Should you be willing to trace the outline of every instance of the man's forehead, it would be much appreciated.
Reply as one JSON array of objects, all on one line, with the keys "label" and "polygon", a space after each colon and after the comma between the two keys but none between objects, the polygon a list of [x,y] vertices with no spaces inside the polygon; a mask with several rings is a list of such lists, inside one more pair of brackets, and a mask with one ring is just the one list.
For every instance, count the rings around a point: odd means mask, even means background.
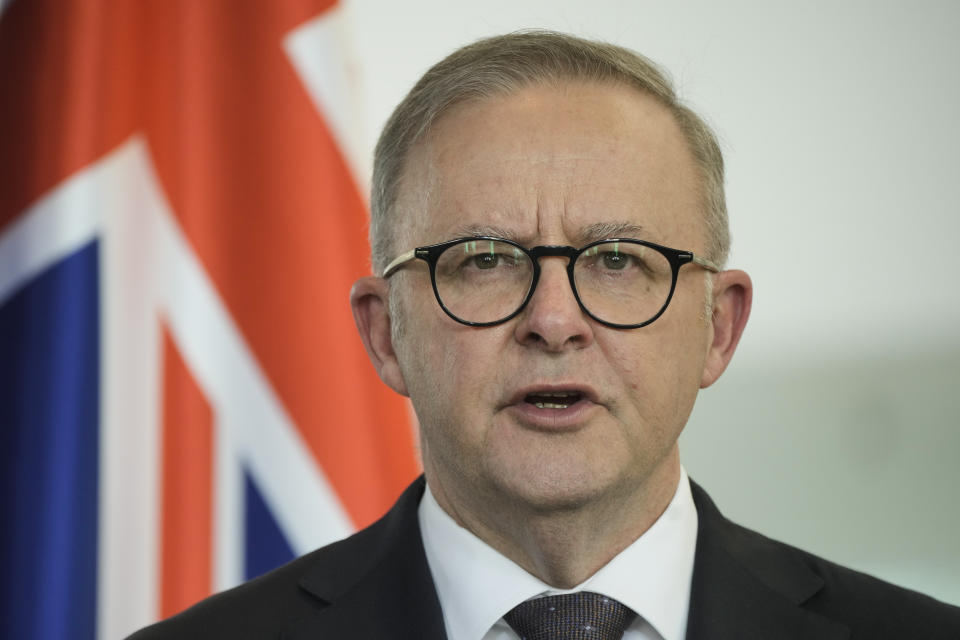
[{"label": "man's forehead", "polygon": [[[416,160],[445,160],[450,153],[457,159],[463,159],[459,152],[465,138],[483,141],[498,140],[498,157],[504,160],[514,158],[530,164],[568,165],[581,167],[590,161],[600,162],[609,158],[610,148],[601,149],[566,144],[577,137],[592,140],[612,132],[624,133],[641,121],[652,123],[646,132],[646,136],[655,136],[687,146],[674,115],[660,100],[649,93],[619,82],[604,80],[571,79],[533,83],[489,95],[459,100],[442,111],[407,152],[404,164],[405,173]],[[568,130],[563,138],[557,138],[554,148],[529,147],[525,134],[541,126],[546,127],[569,120],[573,104],[586,106],[590,117],[583,120],[577,130]],[[527,122],[523,129],[498,138],[497,133],[509,128],[504,126],[505,121],[517,122],[526,118]]]},{"label": "man's forehead", "polygon": [[628,87],[599,84],[583,84],[568,87],[534,86],[519,92],[482,99],[452,108],[412,150],[407,159],[398,211],[404,219],[403,243],[424,244],[477,234],[505,237],[523,244],[582,244],[609,237],[635,237],[663,243],[674,235],[673,217],[687,209],[700,209],[699,191],[684,137],[670,112],[648,95]]}]

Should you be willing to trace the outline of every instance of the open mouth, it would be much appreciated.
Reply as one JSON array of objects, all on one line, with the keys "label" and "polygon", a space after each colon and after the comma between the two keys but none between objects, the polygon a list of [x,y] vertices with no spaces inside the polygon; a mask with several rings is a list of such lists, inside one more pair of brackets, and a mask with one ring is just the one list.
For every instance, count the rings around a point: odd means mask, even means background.
[{"label": "open mouth", "polygon": [[528,394],[524,398],[525,402],[533,405],[539,409],[565,409],[581,400],[583,396],[580,392],[540,392]]}]

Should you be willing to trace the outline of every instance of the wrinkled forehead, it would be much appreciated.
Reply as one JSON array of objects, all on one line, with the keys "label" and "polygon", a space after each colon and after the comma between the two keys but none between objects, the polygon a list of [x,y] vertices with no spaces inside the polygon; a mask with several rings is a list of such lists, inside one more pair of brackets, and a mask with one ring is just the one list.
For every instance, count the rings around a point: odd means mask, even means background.
[{"label": "wrinkled forehead", "polygon": [[463,102],[446,111],[407,156],[395,211],[399,245],[405,247],[443,241],[481,228],[523,243],[580,242],[590,230],[605,226],[644,229],[646,239],[666,243],[672,238],[687,237],[686,228],[700,223],[699,185],[687,143],[672,114],[654,98],[626,86],[593,83],[572,83],[556,86],[531,86],[503,95]]}]

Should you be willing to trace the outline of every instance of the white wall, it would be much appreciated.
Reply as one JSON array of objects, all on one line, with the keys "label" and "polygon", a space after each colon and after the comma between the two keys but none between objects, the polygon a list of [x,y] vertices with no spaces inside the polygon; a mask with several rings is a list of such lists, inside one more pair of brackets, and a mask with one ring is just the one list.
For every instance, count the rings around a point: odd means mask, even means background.
[{"label": "white wall", "polygon": [[728,162],[728,198],[734,242],[731,265],[751,272],[756,286],[753,316],[734,364],[717,386],[703,394],[682,441],[687,470],[709,488],[722,509],[743,523],[835,559],[960,604],[960,399],[960,291],[958,287],[960,214],[960,2],[927,0],[905,3],[856,1],[766,2],[760,0],[675,2],[552,0],[530,1],[351,0],[347,6],[359,66],[367,154],[389,112],[426,68],[457,47],[482,36],[531,27],[559,29],[632,47],[671,70],[684,96],[717,128]]}]

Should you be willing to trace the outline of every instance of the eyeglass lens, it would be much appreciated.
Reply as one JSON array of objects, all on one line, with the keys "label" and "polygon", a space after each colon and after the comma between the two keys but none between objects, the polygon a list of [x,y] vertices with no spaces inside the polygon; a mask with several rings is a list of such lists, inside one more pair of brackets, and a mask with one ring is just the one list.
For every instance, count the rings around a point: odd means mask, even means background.
[{"label": "eyeglass lens", "polygon": [[[510,243],[493,240],[467,240],[451,246],[438,257],[434,275],[438,295],[444,306],[454,315],[464,321],[479,323],[497,322],[513,314],[525,300],[532,284],[534,269],[530,255]],[[672,286],[672,267],[667,258],[658,251],[644,245],[625,242],[608,242],[592,246],[579,255],[574,265],[574,283],[582,303],[597,319],[614,324],[641,324],[654,317],[666,303]]]}]

